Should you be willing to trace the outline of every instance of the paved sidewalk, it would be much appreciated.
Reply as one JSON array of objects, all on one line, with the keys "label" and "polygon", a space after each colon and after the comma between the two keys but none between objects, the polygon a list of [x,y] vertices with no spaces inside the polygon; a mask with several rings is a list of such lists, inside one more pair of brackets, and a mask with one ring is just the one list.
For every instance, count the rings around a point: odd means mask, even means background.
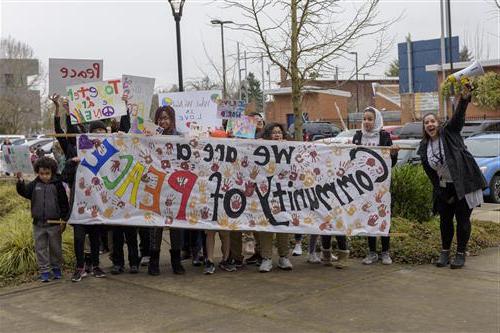
[{"label": "paved sidewalk", "polygon": [[276,270],[267,274],[258,273],[254,265],[234,273],[217,271],[214,276],[203,276],[200,268],[187,266],[187,276],[174,276],[162,261],[162,275],[153,278],[142,272],[137,275],[124,274],[117,276],[108,275],[107,279],[85,278],[81,283],[72,283],[67,279],[47,284],[33,283],[20,288],[0,290],[0,332],[245,332],[500,332],[500,295],[500,247],[486,251],[478,257],[469,257],[463,270],[439,269],[431,265],[415,266],[396,265],[388,266],[362,266],[359,260],[352,260],[351,268],[343,270],[305,263],[305,257],[293,257],[294,270],[290,272]]},{"label": "paved sidewalk", "polygon": [[489,221],[497,223],[500,223],[500,204],[484,203],[479,207],[474,209],[472,213],[471,219],[475,220],[484,221]]}]

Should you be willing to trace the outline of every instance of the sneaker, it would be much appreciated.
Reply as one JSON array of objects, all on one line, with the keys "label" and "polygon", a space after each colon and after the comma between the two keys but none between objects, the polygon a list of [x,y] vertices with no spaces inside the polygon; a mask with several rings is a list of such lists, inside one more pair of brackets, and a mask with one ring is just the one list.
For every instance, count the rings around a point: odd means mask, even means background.
[{"label": "sneaker", "polygon": [[52,270],[54,278],[55,279],[57,280],[62,279],[62,273],[60,269],[59,268],[55,268]]},{"label": "sneaker", "polygon": [[40,276],[40,280],[45,283],[51,281],[49,280],[50,276],[49,272],[42,272]]},{"label": "sneaker", "polygon": [[456,256],[450,264],[450,268],[453,269],[459,269],[463,267],[465,263],[465,255],[466,254],[457,252]]},{"label": "sneaker", "polygon": [[268,258],[263,258],[261,263],[259,267],[259,272],[265,273],[271,271],[273,266],[272,263],[272,259]]},{"label": "sneaker", "polygon": [[142,257],[140,262],[140,266],[144,266],[142,267],[148,266],[149,262],[150,262],[150,258],[149,256],[145,256],[143,257]]},{"label": "sneaker", "polygon": [[278,267],[283,270],[292,270],[293,266],[289,259],[286,257],[280,257],[278,263]]},{"label": "sneaker", "polygon": [[389,252],[382,252],[381,254],[382,264],[385,265],[390,265],[392,264],[392,260],[390,256]]},{"label": "sneaker", "polygon": [[105,278],[106,276],[106,275],[104,271],[103,272],[101,268],[97,266],[98,267],[94,267],[93,270],[92,275],[97,278]]},{"label": "sneaker", "polygon": [[302,254],[302,248],[300,243],[296,243],[294,248],[292,252],[292,256],[301,256]]},{"label": "sneaker", "polygon": [[233,263],[235,267],[237,268],[241,268],[245,265],[244,264],[243,260],[232,259],[232,265]]},{"label": "sneaker", "polygon": [[71,281],[74,282],[78,282],[82,280],[82,278],[86,277],[87,275],[86,271],[82,268],[77,268],[72,276]]},{"label": "sneaker", "polygon": [[129,273],[132,274],[136,274],[140,271],[139,270],[138,266],[132,265],[134,266],[130,266],[130,268]]},{"label": "sneaker", "polygon": [[310,254],[309,253],[309,257],[307,261],[307,262],[313,264],[317,264],[321,263],[321,260],[318,254],[319,253],[314,252]]},{"label": "sneaker", "polygon": [[214,274],[216,269],[214,263],[208,260],[207,260],[205,265],[204,272],[202,272],[206,275],[210,275]]},{"label": "sneaker", "polygon": [[195,267],[200,267],[203,263],[200,259],[199,255],[198,254],[194,254],[196,255],[193,255],[192,264]]},{"label": "sneaker", "polygon": [[223,261],[222,260],[219,264],[219,268],[221,268],[221,269],[229,272],[233,272],[237,270],[234,264],[227,260]]},{"label": "sneaker", "polygon": [[369,252],[369,253],[362,261],[363,264],[368,265],[376,263],[378,260],[378,254],[375,252]]},{"label": "sneaker", "polygon": [[114,265],[110,272],[112,275],[116,275],[120,274],[124,272],[124,267],[120,265]]},{"label": "sneaker", "polygon": [[449,260],[450,250],[442,250],[440,253],[440,255],[438,261],[436,262],[436,266],[439,267],[445,267],[449,264]]},{"label": "sneaker", "polygon": [[245,260],[246,264],[249,265],[253,265],[259,263],[257,262],[262,260],[260,254],[255,253],[250,257]]}]

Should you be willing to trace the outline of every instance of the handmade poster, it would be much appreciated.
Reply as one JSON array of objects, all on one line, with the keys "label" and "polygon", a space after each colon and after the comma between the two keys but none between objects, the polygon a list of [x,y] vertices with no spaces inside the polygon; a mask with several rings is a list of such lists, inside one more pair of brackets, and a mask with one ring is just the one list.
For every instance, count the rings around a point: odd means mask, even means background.
[{"label": "handmade poster", "polygon": [[98,81],[102,81],[103,65],[103,60],[77,59],[59,59],[51,58],[49,61],[49,95],[56,93],[62,96],[66,94],[66,87],[79,84]]},{"label": "handmade poster", "polygon": [[123,93],[127,98],[127,104],[130,115],[131,124],[130,133],[144,133],[145,128],[144,123],[145,119],[149,119],[149,115],[153,96],[155,79],[143,77],[127,75],[123,75],[122,79],[123,89]]},{"label": "handmade poster", "polygon": [[244,114],[247,104],[244,100],[219,100],[217,107],[217,114],[218,118],[223,119],[237,119],[241,118]]},{"label": "handmade poster", "polygon": [[253,117],[243,116],[238,119],[229,119],[227,125],[227,131],[232,133],[233,137],[252,139],[254,139],[256,130],[257,120]]},{"label": "handmade poster", "polygon": [[75,199],[70,220],[72,224],[95,224],[166,227],[217,230],[243,230],[307,234],[387,235],[390,227],[391,198],[390,194],[391,164],[389,149],[341,148],[331,145],[289,141],[185,138],[178,136],[89,135],[78,136],[78,156],[82,159],[76,175]]},{"label": "handmade poster", "polygon": [[34,172],[33,167],[31,161],[31,154],[28,145],[2,145],[2,156],[4,161],[4,165],[5,171],[14,174],[18,172],[21,172],[25,174],[33,174]]},{"label": "handmade poster", "polygon": [[70,115],[71,123],[73,124],[90,122],[91,121],[124,116],[127,112],[125,103],[122,99],[123,91],[122,82],[120,79],[110,80],[76,85],[67,87],[67,94],[69,102]]},{"label": "handmade poster", "polygon": [[217,104],[222,92],[215,90],[210,91],[195,91],[185,92],[163,93],[159,94],[159,105],[164,106],[171,106],[174,108],[176,115],[176,128],[179,133],[188,133],[191,125],[198,125],[206,132],[222,125],[222,120],[217,117]]}]

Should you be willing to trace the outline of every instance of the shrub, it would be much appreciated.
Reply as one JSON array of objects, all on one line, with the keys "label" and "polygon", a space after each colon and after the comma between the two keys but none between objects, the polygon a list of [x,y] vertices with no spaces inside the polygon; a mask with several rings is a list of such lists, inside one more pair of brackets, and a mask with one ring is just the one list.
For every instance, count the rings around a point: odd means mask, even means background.
[{"label": "shrub", "polygon": [[400,217],[421,222],[427,221],[431,218],[432,212],[432,186],[421,165],[407,165],[394,168],[392,171],[391,192],[392,202],[392,217]]},{"label": "shrub", "polygon": [[0,184],[0,218],[10,213],[14,208],[18,207],[22,207],[26,209],[29,208],[29,202],[17,194],[14,182],[9,182]]}]

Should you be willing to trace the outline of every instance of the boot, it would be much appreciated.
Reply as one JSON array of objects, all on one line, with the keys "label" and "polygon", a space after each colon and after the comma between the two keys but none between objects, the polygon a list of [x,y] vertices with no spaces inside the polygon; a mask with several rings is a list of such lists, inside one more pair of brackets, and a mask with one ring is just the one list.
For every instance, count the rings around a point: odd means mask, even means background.
[{"label": "boot", "polygon": [[151,275],[156,276],[160,274],[159,263],[160,252],[158,251],[151,251],[150,256],[150,260],[148,266],[148,274]]},{"label": "boot", "polygon": [[322,256],[323,256],[322,260],[324,265],[327,266],[333,266],[332,250],[330,249],[323,249],[322,247]]},{"label": "boot", "polygon": [[436,266],[439,267],[444,267],[448,265],[449,263],[449,258],[450,250],[442,250],[440,253],[440,255],[438,261],[436,262]]},{"label": "boot", "polygon": [[336,250],[336,252],[338,260],[335,264],[335,268],[339,269],[343,269],[348,267],[349,266],[348,261],[350,251],[348,250]]},{"label": "boot", "polygon": [[185,270],[182,265],[181,262],[181,251],[179,250],[172,250],[171,248],[170,252],[171,258],[171,263],[172,269],[174,274],[178,274],[180,275],[185,274]]},{"label": "boot", "polygon": [[450,266],[451,269],[459,269],[463,267],[465,263],[465,253],[461,253],[457,252],[455,257],[451,263]]}]

